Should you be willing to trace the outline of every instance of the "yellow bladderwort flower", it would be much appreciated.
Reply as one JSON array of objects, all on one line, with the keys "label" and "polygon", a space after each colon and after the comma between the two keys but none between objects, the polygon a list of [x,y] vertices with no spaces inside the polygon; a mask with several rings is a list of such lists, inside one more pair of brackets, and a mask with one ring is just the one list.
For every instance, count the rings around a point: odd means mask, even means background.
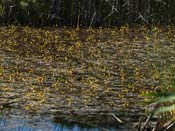
[{"label": "yellow bladderwort flower", "polygon": [[81,47],[81,42],[79,41],[78,40],[75,44],[76,47],[79,48]]},{"label": "yellow bladderwort flower", "polygon": [[146,36],[143,37],[146,39],[144,40],[149,41],[151,38],[146,35]]},{"label": "yellow bladderwort flower", "polygon": [[37,79],[36,77],[36,82],[43,83],[44,82],[44,78],[42,77],[38,77]]},{"label": "yellow bladderwort flower", "polygon": [[68,98],[66,99],[68,103],[68,105],[70,105],[72,104],[72,99]]}]

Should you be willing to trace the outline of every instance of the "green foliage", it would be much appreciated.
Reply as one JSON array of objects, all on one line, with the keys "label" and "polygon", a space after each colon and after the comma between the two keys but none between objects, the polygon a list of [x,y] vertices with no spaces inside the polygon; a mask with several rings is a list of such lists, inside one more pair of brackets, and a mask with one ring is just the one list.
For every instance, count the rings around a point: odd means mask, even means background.
[{"label": "green foliage", "polygon": [[[173,105],[162,107],[156,110],[155,113],[158,114],[168,112],[175,110],[175,105],[173,103]],[[165,99],[168,100],[164,102],[169,102],[171,100],[169,98]]]},{"label": "green foliage", "polygon": [[175,69],[173,65],[169,65],[164,72],[162,78],[160,85],[159,85],[161,89],[161,92],[153,93],[153,95],[154,95],[156,99],[159,99],[156,102],[157,105],[159,105],[157,109],[155,111],[156,114],[162,113],[171,112],[173,111],[174,113],[175,107],[175,74],[174,69]]},{"label": "green foliage", "polygon": [[24,1],[20,1],[20,6],[21,4],[22,8],[25,8],[29,6],[29,4],[28,3]]}]

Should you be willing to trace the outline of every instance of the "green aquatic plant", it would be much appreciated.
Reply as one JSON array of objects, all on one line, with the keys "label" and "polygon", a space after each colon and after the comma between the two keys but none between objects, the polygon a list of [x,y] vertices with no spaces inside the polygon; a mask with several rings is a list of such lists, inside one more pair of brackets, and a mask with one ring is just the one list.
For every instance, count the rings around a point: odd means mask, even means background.
[{"label": "green aquatic plant", "polygon": [[157,105],[161,105],[161,107],[157,108],[155,111],[156,114],[168,112],[169,112],[173,113],[171,114],[174,119],[175,107],[175,79],[172,83],[171,89],[172,87],[171,91],[161,92],[163,93],[158,93],[159,97],[160,97],[156,102]]}]

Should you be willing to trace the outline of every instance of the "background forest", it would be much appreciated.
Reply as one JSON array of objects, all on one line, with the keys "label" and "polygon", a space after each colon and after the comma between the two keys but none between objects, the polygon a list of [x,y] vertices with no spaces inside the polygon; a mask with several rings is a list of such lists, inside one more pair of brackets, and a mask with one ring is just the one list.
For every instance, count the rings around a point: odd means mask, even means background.
[{"label": "background forest", "polygon": [[174,9],[175,1],[173,0],[0,0],[0,21],[1,25],[4,24],[19,24],[42,25],[40,26],[49,25],[54,25],[77,26],[77,25],[89,27],[94,26],[110,26],[128,24],[138,23],[145,24],[160,24],[165,25],[174,23],[175,13],[174,15],[175,7]]}]

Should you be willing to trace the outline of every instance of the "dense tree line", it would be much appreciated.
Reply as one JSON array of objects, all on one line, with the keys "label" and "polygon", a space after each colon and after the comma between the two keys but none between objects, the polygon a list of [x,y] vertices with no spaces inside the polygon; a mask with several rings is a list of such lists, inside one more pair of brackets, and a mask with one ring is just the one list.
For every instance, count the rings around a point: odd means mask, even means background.
[{"label": "dense tree line", "polygon": [[102,25],[105,26],[120,25],[128,23],[129,24],[137,23],[152,24],[173,24],[175,19],[175,1],[173,0],[0,0],[0,24],[20,24],[43,25],[51,25],[55,24],[59,25],[82,26],[98,26]]}]

